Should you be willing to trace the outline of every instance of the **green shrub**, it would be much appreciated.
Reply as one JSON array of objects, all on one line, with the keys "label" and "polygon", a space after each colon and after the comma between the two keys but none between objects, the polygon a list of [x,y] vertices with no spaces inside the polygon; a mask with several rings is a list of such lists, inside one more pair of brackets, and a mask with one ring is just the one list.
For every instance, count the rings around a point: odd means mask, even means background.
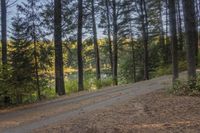
[{"label": "green shrub", "polygon": [[169,91],[170,91],[170,93],[181,96],[200,96],[200,77],[198,76],[196,80],[192,80],[192,79],[188,81],[182,81],[178,80],[173,84],[173,88],[172,86]]},{"label": "green shrub", "polygon": [[[172,65],[166,65],[164,66],[160,66],[157,68],[156,69],[154,73],[153,71],[153,75],[152,73],[153,77],[159,77],[160,76],[172,74]],[[185,61],[179,61],[179,70],[180,72],[183,71],[187,70],[187,62]]]},{"label": "green shrub", "polygon": [[154,73],[153,72],[153,77],[163,76],[164,75],[168,75],[172,73],[171,65],[165,65],[167,66],[162,66],[158,67]]},{"label": "green shrub", "polygon": [[[85,79],[84,82],[84,89],[90,91],[92,91],[103,88],[103,87],[112,86],[112,78],[106,78],[101,80],[101,81],[95,79],[89,78],[91,79]],[[65,82],[65,85],[66,93],[69,94],[73,93],[78,92],[78,87],[77,80],[69,80]]]},{"label": "green shrub", "polygon": [[72,94],[70,93],[78,92],[78,87],[77,80],[69,80],[65,82],[65,89],[67,94]]},{"label": "green shrub", "polygon": [[102,79],[101,82],[101,87],[105,87],[112,86],[113,82],[112,78],[104,78],[106,79]]}]

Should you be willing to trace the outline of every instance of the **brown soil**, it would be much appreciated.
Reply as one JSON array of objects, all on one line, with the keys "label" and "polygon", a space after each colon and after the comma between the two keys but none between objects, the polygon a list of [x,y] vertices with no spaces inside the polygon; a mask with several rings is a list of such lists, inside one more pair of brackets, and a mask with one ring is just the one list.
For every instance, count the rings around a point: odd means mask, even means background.
[{"label": "brown soil", "polygon": [[164,90],[160,90],[155,92],[154,92],[140,96],[119,104],[115,104],[105,108],[101,109],[95,110],[89,113],[85,113],[82,115],[77,117],[70,120],[66,120],[55,125],[51,125],[38,129],[33,132],[38,133],[98,133],[200,133],[200,97],[187,97],[173,96],[169,94]]}]

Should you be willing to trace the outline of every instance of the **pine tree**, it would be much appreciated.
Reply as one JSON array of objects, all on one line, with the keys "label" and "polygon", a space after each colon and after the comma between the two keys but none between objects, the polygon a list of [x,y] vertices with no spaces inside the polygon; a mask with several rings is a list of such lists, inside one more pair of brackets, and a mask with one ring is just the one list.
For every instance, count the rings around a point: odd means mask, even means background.
[{"label": "pine tree", "polygon": [[29,93],[34,92],[34,76],[35,72],[34,69],[34,65],[32,62],[33,58],[31,54],[32,52],[31,46],[31,42],[28,40],[26,35],[27,29],[26,30],[27,23],[23,23],[22,18],[20,18],[18,14],[17,16],[13,18],[12,27],[11,48],[10,46],[11,51],[8,53],[10,53],[11,63],[12,72],[11,75],[12,75],[11,80],[15,90],[14,90],[16,98],[16,102],[19,104],[22,103],[23,98],[22,95],[24,93]]},{"label": "pine tree", "polygon": [[107,38],[107,45],[106,45],[109,58],[110,66],[110,72],[112,75],[113,71],[113,51],[112,34],[112,23],[111,2],[113,1],[106,0],[103,0],[99,1],[98,5],[101,7],[99,11],[100,17],[99,27],[102,29],[103,29],[103,33]]},{"label": "pine tree", "polygon": [[196,78],[196,63],[197,56],[196,58],[198,43],[198,39],[197,22],[196,18],[195,7],[194,0],[189,0],[191,1],[186,0],[182,0],[183,5],[184,17],[185,26],[186,32],[186,45],[187,53],[188,71],[188,79],[190,80]]},{"label": "pine tree", "polygon": [[92,27],[93,31],[93,35],[94,49],[95,53],[96,67],[96,76],[97,80],[101,80],[100,64],[99,50],[98,41],[97,34],[96,21],[95,12],[96,14],[95,8],[95,4],[94,0],[91,0],[92,10],[92,21],[93,29]]},{"label": "pine tree", "polygon": [[61,0],[55,0],[54,3],[54,34],[55,56],[55,71],[56,87],[56,92],[60,95],[64,95],[65,93],[64,81],[63,66],[63,58],[62,41],[62,29],[61,27],[62,23],[61,10],[62,12],[61,7]]},{"label": "pine tree", "polygon": [[176,26],[177,28],[176,19],[176,5],[175,0],[169,0],[169,10],[170,26],[171,41],[172,49],[172,64],[173,78],[173,82],[175,82],[175,81],[178,77],[178,46],[177,35]]},{"label": "pine tree", "polygon": [[[41,66],[45,66],[43,64],[47,63],[45,62],[40,62],[42,61],[41,56],[41,52],[45,50],[43,46],[45,45],[46,41],[45,34],[43,31],[43,26],[42,26],[40,14],[41,8],[39,1],[40,0],[27,0],[27,2],[26,3],[22,3],[22,5],[18,5],[18,9],[19,13],[22,17],[22,21],[25,23],[27,23],[24,28],[26,28],[26,39],[31,42],[32,46],[32,51],[31,53],[33,57],[34,66],[35,76],[35,88],[37,91],[38,98],[40,101],[41,97],[41,82],[44,80],[39,72],[39,71],[44,70],[46,70]],[[46,57],[47,59],[49,58],[47,57]],[[48,52],[50,51],[45,51]]]},{"label": "pine tree", "polygon": [[87,31],[91,31],[90,35],[91,34],[92,35],[94,47],[95,66],[96,72],[96,81],[101,80],[100,60],[99,49],[99,45],[98,41],[97,32],[98,32],[96,22],[97,24],[96,14],[97,16],[98,10],[97,1],[95,0],[88,0],[84,3],[86,4],[84,5],[88,7],[83,9],[85,9],[84,12],[84,16],[86,20],[87,21],[83,24],[85,24],[85,29],[86,27]]},{"label": "pine tree", "polygon": [[82,46],[82,37],[83,31],[82,33],[83,23],[83,0],[78,0],[78,25],[77,40],[77,47],[78,63],[78,90],[80,91],[84,90],[83,77],[83,64],[82,49],[83,49]]},{"label": "pine tree", "polygon": [[5,65],[7,64],[7,9],[6,0],[1,0],[1,35],[2,51],[2,64]]},{"label": "pine tree", "polygon": [[117,6],[116,0],[112,0],[112,4],[113,16],[112,15],[113,19],[113,83],[114,85],[118,85],[118,24],[117,20],[118,21],[117,9],[116,5]]}]

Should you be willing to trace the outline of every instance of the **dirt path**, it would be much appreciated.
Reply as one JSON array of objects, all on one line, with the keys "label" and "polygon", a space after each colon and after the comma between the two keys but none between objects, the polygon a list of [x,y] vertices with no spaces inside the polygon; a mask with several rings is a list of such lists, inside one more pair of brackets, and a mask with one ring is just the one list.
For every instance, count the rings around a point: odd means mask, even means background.
[{"label": "dirt path", "polygon": [[33,133],[199,133],[200,129],[200,97],[174,96],[167,93],[165,89],[161,89],[147,94],[141,95],[135,98],[134,97],[129,100],[119,104],[119,103],[100,109],[92,111],[76,118],[74,118],[43,127],[39,129],[34,130]]},{"label": "dirt path", "polygon": [[147,81],[140,82],[135,84],[123,85],[125,86],[112,87],[105,89],[100,90],[96,92],[84,92],[70,96],[63,97],[59,99],[45,102],[37,104],[9,110],[5,111],[1,111],[0,116],[0,133],[26,133],[48,125],[52,125],[59,122],[69,120],[89,113],[98,109],[102,109],[117,103],[121,103],[135,97],[168,87],[171,85],[171,76],[164,76],[159,78],[158,78]]}]

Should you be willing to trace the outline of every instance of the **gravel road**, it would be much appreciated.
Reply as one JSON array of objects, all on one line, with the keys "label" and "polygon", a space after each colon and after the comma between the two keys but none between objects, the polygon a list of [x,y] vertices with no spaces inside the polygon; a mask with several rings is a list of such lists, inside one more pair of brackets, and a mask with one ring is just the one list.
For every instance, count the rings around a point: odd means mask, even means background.
[{"label": "gravel road", "polygon": [[[26,106],[20,107],[13,109],[0,111],[0,133],[27,133],[42,127],[53,124],[80,116],[95,110],[104,108],[112,105],[117,103],[121,103],[135,97],[142,95],[147,94],[154,91],[166,88],[171,86],[171,76],[164,76],[162,77],[156,78],[148,81],[144,81],[133,84],[124,85],[115,87],[111,87],[102,89],[95,92],[81,92],[70,96],[66,96],[53,100]],[[180,74],[185,76],[185,73]]]}]

